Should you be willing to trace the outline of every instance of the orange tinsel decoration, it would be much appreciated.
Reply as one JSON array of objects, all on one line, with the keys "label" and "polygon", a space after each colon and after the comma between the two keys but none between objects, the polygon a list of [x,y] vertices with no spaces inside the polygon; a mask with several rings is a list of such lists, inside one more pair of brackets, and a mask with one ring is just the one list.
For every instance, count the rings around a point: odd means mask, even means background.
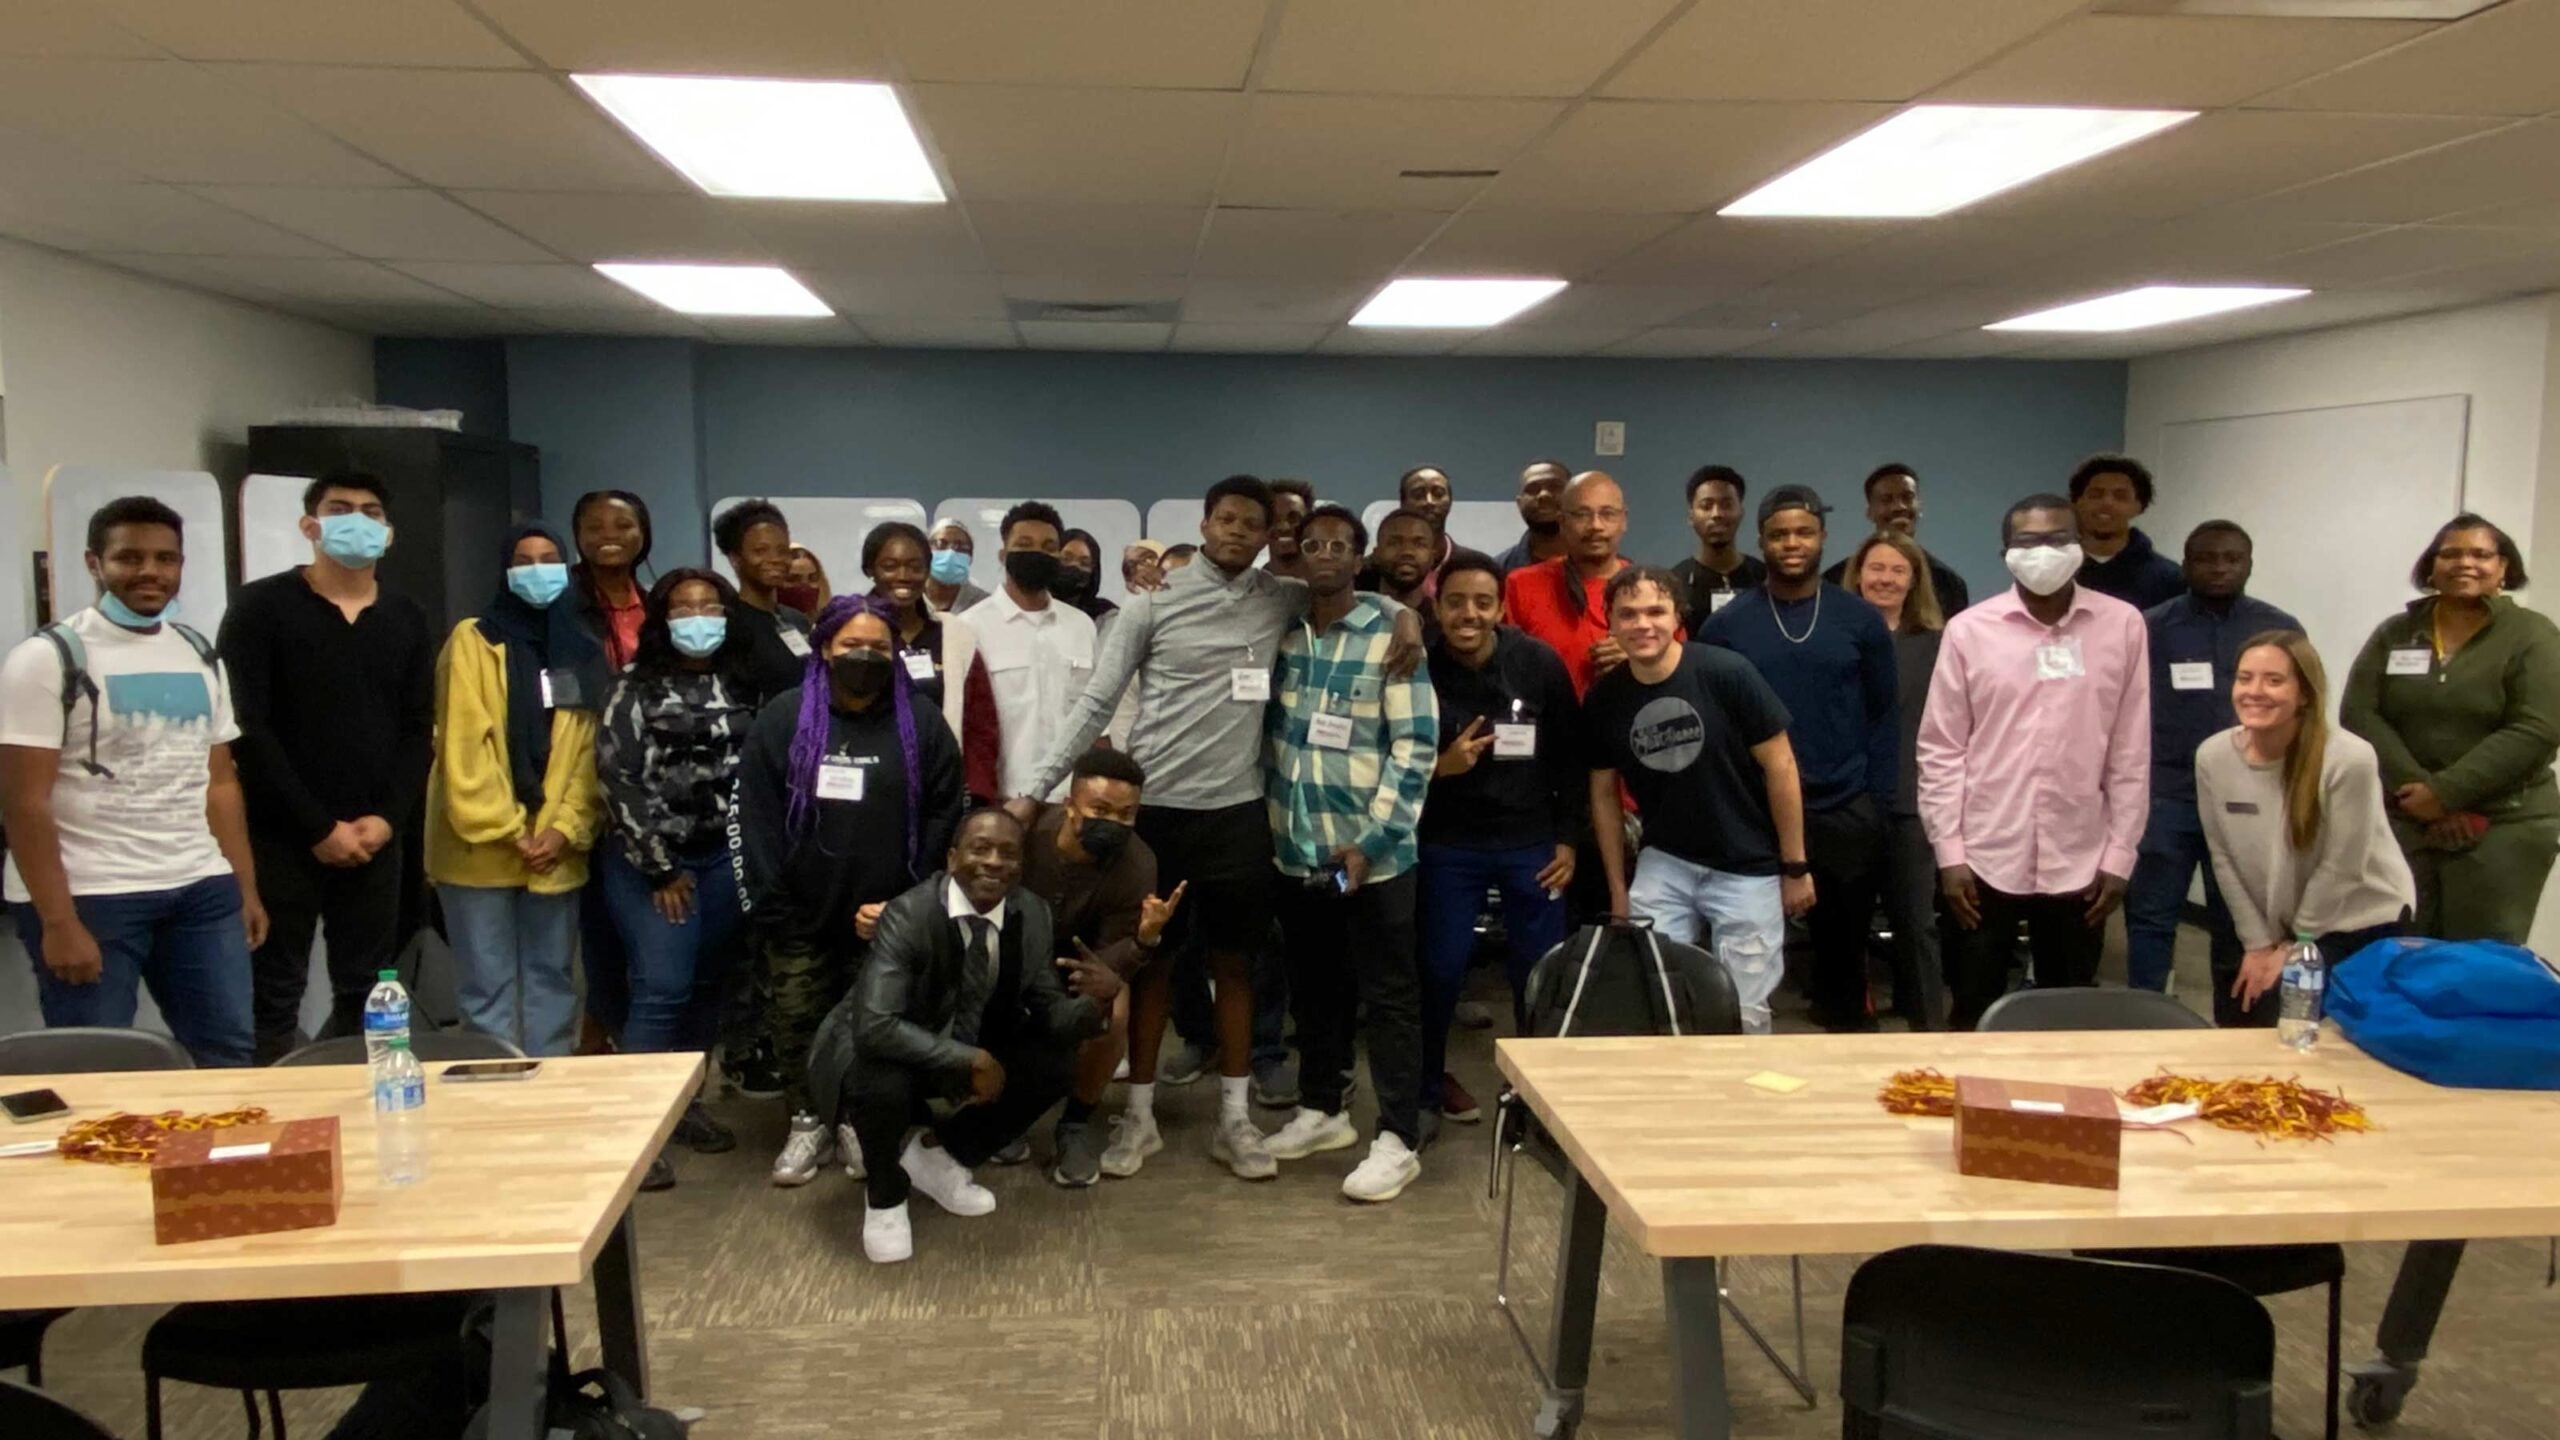
[{"label": "orange tinsel decoration", "polygon": [[1949,1117],[1954,1113],[1955,1081],[1932,1067],[1896,1072],[1878,1093],[1878,1101],[1889,1111],[1896,1114]]},{"label": "orange tinsel decoration", "polygon": [[2201,1118],[2221,1128],[2277,1139],[2328,1139],[2341,1132],[2364,1132],[2373,1127],[2365,1111],[2343,1096],[2301,1084],[2298,1080],[2269,1077],[2217,1081],[2162,1073],[2123,1091],[2126,1102],[2143,1107],[2172,1103],[2196,1103]]},{"label": "orange tinsel decoration", "polygon": [[174,1110],[147,1115],[122,1112],[74,1124],[57,1141],[57,1150],[68,1159],[117,1164],[146,1164],[171,1133],[266,1123],[269,1111],[252,1105],[221,1112],[190,1114]]}]

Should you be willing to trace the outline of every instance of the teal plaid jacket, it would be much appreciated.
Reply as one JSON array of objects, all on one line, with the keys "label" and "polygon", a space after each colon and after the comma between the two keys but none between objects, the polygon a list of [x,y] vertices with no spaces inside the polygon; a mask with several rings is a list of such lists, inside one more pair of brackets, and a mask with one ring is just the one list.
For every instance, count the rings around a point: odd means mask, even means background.
[{"label": "teal plaid jacket", "polygon": [[[1296,878],[1315,874],[1342,848],[1355,845],[1369,858],[1371,880],[1389,879],[1416,865],[1419,816],[1437,756],[1438,706],[1424,666],[1402,681],[1389,677],[1385,665],[1394,627],[1387,611],[1364,594],[1347,614],[1318,635],[1304,621],[1286,632],[1274,670],[1273,693],[1265,715],[1265,786],[1279,870]],[[1318,714],[1348,717],[1350,741],[1344,749],[1316,745],[1311,734]]]}]

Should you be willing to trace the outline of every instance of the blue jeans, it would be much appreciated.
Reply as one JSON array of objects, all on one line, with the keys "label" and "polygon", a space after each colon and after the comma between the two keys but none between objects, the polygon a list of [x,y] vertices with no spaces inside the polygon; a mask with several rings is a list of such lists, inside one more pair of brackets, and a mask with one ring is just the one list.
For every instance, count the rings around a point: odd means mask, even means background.
[{"label": "blue jeans", "polygon": [[1628,892],[1632,913],[1649,921],[1664,938],[1696,945],[1702,917],[1707,923],[1712,951],[1733,978],[1746,1033],[1763,1034],[1771,1032],[1770,1000],[1783,973],[1785,917],[1779,876],[1747,876],[1713,870],[1650,847],[1640,853]]},{"label": "blue jeans", "polygon": [[2153,801],[2124,902],[2128,941],[2128,985],[2133,987],[2165,992],[2173,969],[2175,936],[2193,875],[2201,865],[2213,973],[2236,973],[2243,953],[2228,909],[2220,895],[2195,802],[2160,798]]},{"label": "blue jeans", "polygon": [[146,984],[170,1032],[201,1068],[246,1067],[253,1059],[253,976],[237,878],[226,873],[167,890],[74,898],[75,914],[99,945],[103,966],[96,982],[77,985],[61,981],[43,962],[41,922],[32,903],[15,906],[18,932],[34,964],[42,1016],[48,1027],[85,1026],[131,1028],[137,1015],[139,987]]},{"label": "blue jeans", "polygon": [[734,871],[725,851],[682,864],[694,883],[694,907],[682,924],[671,924],[651,905],[652,886],[615,843],[608,841],[596,858],[597,880],[627,965],[627,1009],[619,1035],[622,1050],[635,1053],[708,1050],[714,1042],[718,1009],[738,937],[740,914]]},{"label": "blue jeans", "polygon": [[1566,906],[1537,883],[1538,873],[1554,861],[1555,847],[1546,843],[1505,850],[1478,850],[1443,844],[1420,846],[1418,913],[1422,965],[1423,1101],[1426,1111],[1440,1102],[1440,1079],[1446,1068],[1446,1041],[1474,947],[1476,921],[1488,889],[1499,888],[1507,942],[1506,969],[1512,992],[1516,1033],[1527,1033],[1521,1005],[1530,968],[1565,936]]},{"label": "blue jeans", "polygon": [[578,1007],[570,968],[579,906],[578,893],[537,894],[523,887],[484,887],[438,884],[457,970],[457,1000],[466,1023],[475,1029],[507,1039],[531,1056],[562,1056],[572,1052]]}]

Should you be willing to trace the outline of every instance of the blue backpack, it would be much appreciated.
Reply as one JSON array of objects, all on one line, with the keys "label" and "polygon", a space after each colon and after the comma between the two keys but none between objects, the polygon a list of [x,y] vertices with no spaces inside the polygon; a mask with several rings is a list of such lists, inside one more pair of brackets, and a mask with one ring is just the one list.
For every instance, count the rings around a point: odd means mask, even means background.
[{"label": "blue backpack", "polygon": [[2397,938],[2377,941],[2345,959],[2327,979],[2327,1011],[2350,1041],[2382,1062],[2435,1084],[2465,1088],[2560,1090],[2560,969],[2528,949],[2493,941],[2445,941]]}]

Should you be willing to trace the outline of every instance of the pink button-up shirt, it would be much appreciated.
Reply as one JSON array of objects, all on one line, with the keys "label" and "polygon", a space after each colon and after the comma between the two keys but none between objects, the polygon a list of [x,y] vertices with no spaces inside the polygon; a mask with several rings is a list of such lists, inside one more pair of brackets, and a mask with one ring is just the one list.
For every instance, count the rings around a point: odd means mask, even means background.
[{"label": "pink button-up shirt", "polygon": [[2087,888],[2100,870],[2129,878],[2147,819],[2150,739],[2148,641],[2141,615],[2132,606],[2082,587],[2059,624],[2048,629],[2028,613],[2014,588],[1973,606],[1948,621],[1918,735],[1919,811],[1940,866],[1968,865],[1983,884],[2010,894],[2064,894]]}]

